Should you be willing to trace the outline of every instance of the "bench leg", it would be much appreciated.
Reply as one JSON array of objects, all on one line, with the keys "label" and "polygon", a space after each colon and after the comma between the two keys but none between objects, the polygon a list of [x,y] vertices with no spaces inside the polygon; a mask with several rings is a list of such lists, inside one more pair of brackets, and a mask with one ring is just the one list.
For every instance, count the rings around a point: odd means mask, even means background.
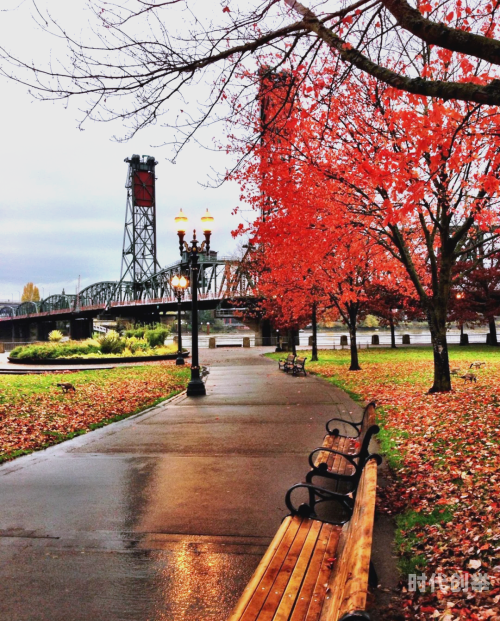
[{"label": "bench leg", "polygon": [[375,588],[378,586],[378,576],[374,565],[372,561],[370,559],[368,582],[370,587]]},{"label": "bench leg", "polygon": [[340,621],[370,621],[370,616],[364,611],[356,611],[345,614],[341,617]]}]

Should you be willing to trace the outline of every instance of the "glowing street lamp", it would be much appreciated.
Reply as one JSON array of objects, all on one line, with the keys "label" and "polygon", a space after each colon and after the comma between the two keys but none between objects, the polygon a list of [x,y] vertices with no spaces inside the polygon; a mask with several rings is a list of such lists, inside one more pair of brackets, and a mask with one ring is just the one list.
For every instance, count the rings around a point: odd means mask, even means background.
[{"label": "glowing street lamp", "polygon": [[[188,226],[188,219],[181,209],[175,220],[176,228],[179,240],[179,246],[181,257],[186,252],[191,273],[190,277],[192,297],[192,347],[191,370],[191,378],[187,388],[187,396],[194,396],[206,395],[205,385],[200,376],[198,344],[198,277],[199,267],[198,262],[199,254],[204,252],[209,253],[210,247],[210,240],[214,219],[207,210],[201,219],[202,230],[204,234],[205,240],[200,244],[196,237],[196,230],[193,231],[193,239],[190,244],[184,241]],[[182,275],[179,279],[179,284],[183,277]]]},{"label": "glowing street lamp", "polygon": [[177,330],[178,334],[178,355],[176,361],[176,365],[184,365],[185,363],[182,351],[182,342],[181,319],[181,312],[182,300],[184,297],[185,291],[188,285],[188,280],[182,275],[176,275],[172,278],[171,283],[172,287],[177,298],[178,304]]}]

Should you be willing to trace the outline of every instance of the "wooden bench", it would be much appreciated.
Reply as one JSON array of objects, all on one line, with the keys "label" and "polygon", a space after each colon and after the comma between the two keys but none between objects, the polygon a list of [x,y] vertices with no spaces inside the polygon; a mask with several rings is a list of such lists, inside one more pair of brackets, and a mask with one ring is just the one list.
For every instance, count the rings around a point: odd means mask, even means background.
[{"label": "wooden bench", "polygon": [[[365,611],[368,591],[377,476],[377,461],[369,459],[364,467],[354,501],[348,497],[306,484],[300,484],[289,489],[286,500],[293,513],[285,518],[229,619],[234,621],[365,621],[370,619]],[[344,509],[352,509],[351,519],[347,522],[341,518],[338,524],[317,519],[317,505],[331,501],[346,505]],[[305,488],[319,498],[318,502],[311,505],[301,505],[297,510],[292,506],[291,496],[299,488]]]},{"label": "wooden bench", "polygon": [[[369,445],[373,435],[379,432],[379,428],[375,421],[375,403],[371,402],[365,407],[362,418],[358,423],[347,421],[337,418],[330,419],[326,424],[327,433],[322,446],[314,449],[309,456],[310,471],[306,476],[306,482],[311,483],[316,476],[325,477],[336,481],[335,490],[344,493],[348,493],[357,487],[365,461],[369,456]],[[352,436],[341,435],[339,429],[333,424],[341,422],[350,426],[354,429],[356,435]]]},{"label": "wooden bench", "polygon": [[283,370],[286,372],[293,370],[295,360],[296,356],[293,354],[289,354],[286,359],[280,359],[279,362],[279,370]]},{"label": "wooden bench", "polygon": [[307,358],[303,357],[305,358],[297,358],[294,363],[293,366],[292,371],[292,375],[296,375],[301,372],[303,372],[305,377],[306,376],[305,365]]}]

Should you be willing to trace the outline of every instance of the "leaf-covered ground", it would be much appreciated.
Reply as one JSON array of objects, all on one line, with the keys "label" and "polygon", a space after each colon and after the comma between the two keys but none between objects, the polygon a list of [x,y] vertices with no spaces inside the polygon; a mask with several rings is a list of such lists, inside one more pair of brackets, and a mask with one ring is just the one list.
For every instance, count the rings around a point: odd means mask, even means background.
[{"label": "leaf-covered ground", "polygon": [[[432,354],[430,348],[374,349],[360,351],[361,372],[349,372],[349,351],[321,351],[319,363],[306,363],[309,369],[324,376],[363,400],[375,400],[383,428],[379,436],[383,451],[394,475],[393,483],[379,495],[379,508],[396,516],[396,545],[400,558],[402,594],[399,611],[387,612],[387,619],[500,621],[500,349],[481,347],[457,347],[450,351],[451,367],[459,367],[465,372],[473,361],[484,360],[487,366],[475,371],[478,383],[466,384],[460,379],[455,379],[452,393],[427,395],[432,382]],[[408,579],[409,574],[426,576],[426,592],[409,591]],[[430,580],[433,574],[442,576],[442,583],[435,581],[433,594]],[[481,581],[488,590],[477,591]],[[489,587],[483,580],[488,575]]]},{"label": "leaf-covered ground", "polygon": [[[43,448],[125,417],[155,404],[183,390],[188,382],[189,368],[176,367],[174,363],[167,362],[148,365],[93,371],[84,371],[73,373],[10,376],[0,374],[0,463],[37,449]],[[64,393],[56,383],[70,382],[76,390]]]}]

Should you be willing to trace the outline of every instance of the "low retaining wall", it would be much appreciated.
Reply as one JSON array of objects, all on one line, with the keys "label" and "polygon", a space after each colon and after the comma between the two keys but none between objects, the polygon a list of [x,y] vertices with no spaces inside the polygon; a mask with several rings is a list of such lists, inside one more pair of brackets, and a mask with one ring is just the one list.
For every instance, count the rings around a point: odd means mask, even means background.
[{"label": "low retaining wall", "polygon": [[[38,365],[82,365],[89,364],[93,365],[100,364],[115,364],[135,362],[163,361],[168,360],[176,360],[178,356],[176,353],[166,355],[131,357],[122,357],[82,358],[73,358],[41,359],[16,359],[8,358],[9,362],[15,364]],[[184,358],[189,357],[190,353],[186,351],[183,355]]]}]

